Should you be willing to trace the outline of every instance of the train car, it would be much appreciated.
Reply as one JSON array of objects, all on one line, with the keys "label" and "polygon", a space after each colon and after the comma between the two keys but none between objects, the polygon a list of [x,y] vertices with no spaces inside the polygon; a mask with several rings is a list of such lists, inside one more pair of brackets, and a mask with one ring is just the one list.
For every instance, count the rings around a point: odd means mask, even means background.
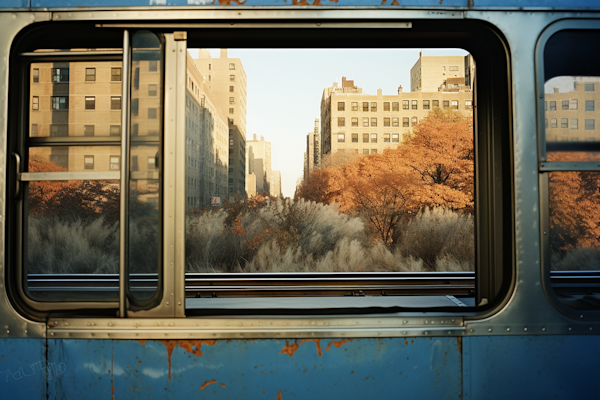
[{"label": "train car", "polygon": [[[594,0],[243,0],[148,0],[2,0],[0,7],[0,225],[0,373],[2,399],[121,398],[339,399],[360,397],[430,399],[599,398],[598,363],[600,356],[600,104],[600,53],[593,50],[600,40],[600,5]],[[246,76],[238,58],[209,56],[204,49],[310,50],[311,70],[272,84],[281,92],[299,90],[328,63],[325,53],[337,49],[360,54],[350,64],[368,61],[360,51],[394,52],[399,49],[458,49],[462,64],[443,72],[444,85],[425,90],[421,74],[412,90],[366,100],[359,110],[357,86],[345,80],[321,99],[320,143],[312,146],[325,154],[341,144],[359,145],[358,114],[372,130],[381,116],[383,144],[394,144],[400,121],[422,133],[434,117],[409,122],[410,110],[429,112],[436,106],[464,110],[472,141],[466,165],[469,199],[449,208],[462,210],[470,229],[450,234],[470,242],[468,267],[451,269],[454,241],[430,263],[405,256],[417,246],[436,242],[431,229],[412,242],[406,232],[374,239],[366,238],[367,223],[332,206],[301,200],[250,197],[246,190],[249,152],[246,125]],[[371,171],[369,187],[380,199],[394,188],[394,202],[361,204],[371,222],[393,208],[388,225],[396,231],[403,218],[424,218],[423,208],[399,203],[399,183],[417,169],[381,175],[392,163],[389,148]],[[354,196],[363,195],[367,187],[341,173],[336,179],[354,187]],[[449,155],[459,143],[446,135],[440,153]],[[457,187],[447,188],[420,197],[441,198]],[[387,66],[373,61],[372,75],[384,74]],[[465,100],[453,103],[462,90]]]}]

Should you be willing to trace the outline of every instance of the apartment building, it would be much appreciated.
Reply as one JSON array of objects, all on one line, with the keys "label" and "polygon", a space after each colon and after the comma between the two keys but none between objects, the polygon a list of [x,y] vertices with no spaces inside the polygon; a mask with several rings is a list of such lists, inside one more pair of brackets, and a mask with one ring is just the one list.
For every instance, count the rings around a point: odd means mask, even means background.
[{"label": "apartment building", "polygon": [[428,115],[430,111],[436,108],[451,109],[468,114],[472,113],[473,102],[471,90],[464,85],[446,89],[439,85],[435,92],[403,92],[400,86],[396,95],[384,95],[380,89],[374,94],[366,94],[350,80],[343,77],[341,88],[336,83],[324,90],[321,102],[321,120],[322,156],[340,151],[350,151],[360,154],[373,154],[382,153],[385,149],[394,148],[402,143],[404,135],[410,133],[412,128]]},{"label": "apartment building", "polygon": [[227,49],[221,49],[220,58],[212,58],[206,49],[200,49],[198,58],[192,61],[205,79],[206,86],[211,90],[215,107],[227,117],[229,133],[228,144],[228,196],[246,197],[245,183],[246,169],[246,116],[247,94],[247,79],[241,59],[228,57]]},{"label": "apartment building", "polygon": [[271,157],[271,143],[264,140],[264,136],[260,136],[259,140],[256,134],[253,134],[253,140],[247,140],[247,147],[246,151],[248,155],[248,174],[252,174],[255,175],[256,187],[256,194],[271,194],[271,182],[272,178]]},{"label": "apartment building", "polygon": [[434,92],[438,91],[440,87],[449,88],[460,83],[461,86],[472,87],[472,82],[474,78],[475,64],[472,56],[470,54],[465,56],[426,56],[420,55],[419,59],[411,69],[410,73],[411,81],[410,92]]},{"label": "apartment building", "polygon": [[314,123],[313,132],[309,132],[307,135],[307,152],[305,153],[304,164],[304,179],[307,179],[309,174],[320,165],[321,156],[320,151],[321,151],[320,138],[320,124],[319,119],[315,119]]},{"label": "apartment building", "polygon": [[545,109],[545,130],[546,140],[550,142],[573,142],[600,141],[598,126],[600,122],[600,79],[592,77],[559,77],[547,83],[544,105]]}]

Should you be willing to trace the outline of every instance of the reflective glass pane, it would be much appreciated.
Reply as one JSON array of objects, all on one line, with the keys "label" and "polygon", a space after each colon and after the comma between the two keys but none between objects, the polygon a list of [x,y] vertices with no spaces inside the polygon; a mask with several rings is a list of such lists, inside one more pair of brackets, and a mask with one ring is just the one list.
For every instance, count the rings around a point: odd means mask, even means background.
[{"label": "reflective glass pane", "polygon": [[[157,277],[161,266],[160,257],[161,253],[160,228],[160,184],[162,121],[162,95],[163,91],[162,64],[162,43],[155,33],[147,31],[137,31],[132,38],[132,65],[131,100],[132,106],[131,125],[130,170],[128,215],[129,223],[129,252],[130,294],[134,300],[147,300],[155,294],[157,289]],[[149,274],[155,278],[142,288],[132,288],[132,282],[138,274]]]},{"label": "reflective glass pane", "polygon": [[47,147],[35,147],[29,148],[29,159],[27,172],[83,172],[94,171],[98,172],[115,171],[120,171],[120,164],[121,150],[119,146],[49,146]]},{"label": "reflective glass pane", "polygon": [[[29,137],[68,137],[91,136],[111,136],[111,127],[121,126],[121,112],[120,107],[115,107],[116,102],[120,103],[122,89],[121,80],[114,80],[114,71],[121,71],[122,61],[79,61],[77,62],[38,62],[30,64],[30,100]],[[90,79],[90,71],[94,71],[93,80]]]},{"label": "reflective glass pane", "polygon": [[[25,238],[24,265],[27,278],[26,288],[34,300],[43,301],[98,300],[105,301],[118,300],[119,247],[119,181],[43,181],[29,182],[26,188],[25,207]],[[73,283],[53,285],[52,279],[64,280],[67,276]]]}]

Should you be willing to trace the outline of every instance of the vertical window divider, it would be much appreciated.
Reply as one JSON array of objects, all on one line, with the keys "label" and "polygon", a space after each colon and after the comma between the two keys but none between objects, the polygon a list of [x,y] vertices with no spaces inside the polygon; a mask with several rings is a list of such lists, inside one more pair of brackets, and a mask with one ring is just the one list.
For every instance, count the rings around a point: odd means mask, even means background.
[{"label": "vertical window divider", "polygon": [[130,76],[131,54],[129,31],[124,29],[123,35],[122,90],[122,114],[121,145],[121,163],[120,186],[120,221],[119,258],[119,318],[125,318],[127,309],[127,300],[126,295],[128,287],[128,248],[127,244],[128,234],[129,163],[129,145],[130,100]]}]

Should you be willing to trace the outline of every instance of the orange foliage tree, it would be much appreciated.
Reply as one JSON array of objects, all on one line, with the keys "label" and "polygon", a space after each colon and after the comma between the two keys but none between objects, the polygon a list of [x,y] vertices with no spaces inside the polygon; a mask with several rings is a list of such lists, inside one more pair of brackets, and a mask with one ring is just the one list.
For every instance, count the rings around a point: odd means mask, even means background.
[{"label": "orange foliage tree", "polygon": [[301,184],[296,193],[296,197],[327,204],[338,202],[342,212],[361,214],[367,219],[377,238],[387,244],[393,243],[398,223],[404,216],[415,215],[421,208],[439,206],[466,212],[473,211],[473,139],[472,118],[466,118],[457,112],[436,109],[429,114],[428,118],[416,126],[403,144],[394,149],[387,149],[383,153],[360,157],[343,164],[329,162],[330,166],[316,170]]}]

